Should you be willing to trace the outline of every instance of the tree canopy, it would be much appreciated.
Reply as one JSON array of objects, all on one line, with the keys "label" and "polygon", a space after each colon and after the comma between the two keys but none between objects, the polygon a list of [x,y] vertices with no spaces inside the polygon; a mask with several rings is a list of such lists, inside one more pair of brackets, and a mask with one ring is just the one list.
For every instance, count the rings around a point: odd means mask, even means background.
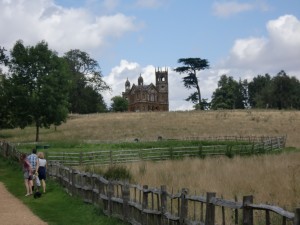
[{"label": "tree canopy", "polygon": [[235,81],[232,76],[222,75],[218,83],[218,88],[213,93],[211,103],[211,108],[216,109],[220,108],[225,109],[242,109],[247,107],[254,108],[290,109],[300,109],[300,83],[297,78],[288,76],[285,71],[280,71],[276,76],[272,77],[268,74],[263,75],[258,75],[249,82],[247,80],[241,81]]},{"label": "tree canopy", "polygon": [[111,109],[111,111],[116,112],[123,112],[128,111],[128,100],[127,100],[121,96],[115,96],[110,100],[112,100]]},{"label": "tree canopy", "polygon": [[245,105],[246,99],[246,88],[247,83],[246,81],[242,82],[240,81],[238,82],[233,79],[233,77],[225,75],[222,75],[218,83],[218,88],[213,92],[211,104],[211,108],[214,109],[244,109],[246,104]]},{"label": "tree canopy", "polygon": [[209,68],[209,64],[207,60],[206,59],[196,58],[180,58],[179,60],[178,58],[178,63],[182,63],[183,65],[176,68],[173,70],[181,74],[187,74],[187,75],[183,77],[183,81],[185,88],[190,89],[194,88],[197,90],[191,94],[190,95],[186,100],[186,101],[190,101],[199,106],[196,106],[197,109],[203,109],[204,107],[202,103],[201,93],[199,84],[199,80],[197,76],[197,72]]},{"label": "tree canopy", "polygon": [[56,53],[48,48],[48,44],[44,41],[38,43],[34,46],[25,46],[21,40],[16,42],[11,52],[11,56],[8,64],[9,68],[8,76],[4,79],[5,91],[5,104],[9,110],[5,113],[10,113],[13,117],[14,125],[23,128],[34,123],[36,128],[36,141],[39,141],[39,128],[44,127],[49,128],[51,124],[58,125],[65,121],[68,113],[68,100],[70,73],[65,60],[57,56]]},{"label": "tree canopy", "polygon": [[110,87],[104,82],[102,74],[98,62],[90,57],[88,53],[75,49],[67,52],[64,56],[68,64],[71,71],[71,79],[72,81],[71,85],[72,87],[69,94],[69,99],[70,103],[69,110],[74,113],[89,113],[102,112],[107,110],[106,105],[100,92],[110,90]]}]

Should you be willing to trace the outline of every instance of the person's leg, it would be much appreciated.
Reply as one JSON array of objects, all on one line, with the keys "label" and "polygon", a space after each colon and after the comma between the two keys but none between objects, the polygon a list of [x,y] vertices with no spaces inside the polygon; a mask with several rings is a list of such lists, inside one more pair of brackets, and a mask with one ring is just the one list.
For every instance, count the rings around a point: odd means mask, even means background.
[{"label": "person's leg", "polygon": [[30,195],[30,191],[28,179],[24,179],[24,182],[26,190],[26,195],[24,196],[26,196]]},{"label": "person's leg", "polygon": [[28,179],[29,191],[31,195],[33,192],[33,186],[34,188],[33,183],[32,177],[29,181]]},{"label": "person's leg", "polygon": [[44,179],[42,179],[42,185],[44,194],[46,191],[46,183]]}]

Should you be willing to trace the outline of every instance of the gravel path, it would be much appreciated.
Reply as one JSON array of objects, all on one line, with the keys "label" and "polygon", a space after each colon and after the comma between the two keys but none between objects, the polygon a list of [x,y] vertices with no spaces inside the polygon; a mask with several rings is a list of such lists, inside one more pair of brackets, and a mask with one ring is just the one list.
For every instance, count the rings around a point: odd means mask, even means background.
[{"label": "gravel path", "polygon": [[6,188],[3,183],[0,182],[0,224],[3,225],[45,225],[47,224],[31,212],[29,208],[23,204],[20,200],[13,196]]}]

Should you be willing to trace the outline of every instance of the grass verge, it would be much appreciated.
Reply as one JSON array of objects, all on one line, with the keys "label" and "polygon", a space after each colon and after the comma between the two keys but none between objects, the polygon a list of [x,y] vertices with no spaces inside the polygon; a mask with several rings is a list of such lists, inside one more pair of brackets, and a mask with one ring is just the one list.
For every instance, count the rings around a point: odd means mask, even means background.
[{"label": "grass verge", "polygon": [[7,189],[15,196],[31,209],[34,214],[35,214],[50,225],[63,225],[67,224],[78,225],[85,224],[96,225],[125,224],[116,219],[110,218],[104,215],[101,210],[91,205],[85,204],[80,199],[69,196],[55,181],[48,179],[47,182],[47,193],[38,199],[30,198],[24,196],[25,192],[25,188],[23,182],[23,175],[19,164],[11,160],[7,160],[0,156],[0,181],[4,183]]}]

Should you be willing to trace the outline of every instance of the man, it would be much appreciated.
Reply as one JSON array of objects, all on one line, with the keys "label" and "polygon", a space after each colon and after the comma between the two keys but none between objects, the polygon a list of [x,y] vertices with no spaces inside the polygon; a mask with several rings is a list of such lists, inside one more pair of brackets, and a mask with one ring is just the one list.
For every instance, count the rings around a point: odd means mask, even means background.
[{"label": "man", "polygon": [[[36,149],[32,149],[32,152],[27,158],[31,165],[32,169],[33,179],[31,181],[31,185],[33,190],[34,190],[34,186],[37,185],[37,192],[40,185],[40,183],[37,172],[38,171],[39,163],[38,157],[36,153],[37,153]],[[33,184],[33,180],[35,180],[35,184]]]}]

